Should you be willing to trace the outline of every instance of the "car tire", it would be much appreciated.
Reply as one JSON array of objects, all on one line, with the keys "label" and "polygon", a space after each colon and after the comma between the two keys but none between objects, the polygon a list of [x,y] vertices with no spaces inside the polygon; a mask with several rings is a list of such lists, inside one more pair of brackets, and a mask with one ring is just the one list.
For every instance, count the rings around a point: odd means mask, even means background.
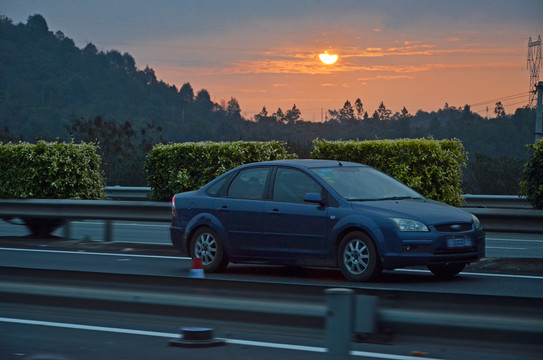
[{"label": "car tire", "polygon": [[464,263],[447,263],[443,264],[431,264],[426,266],[432,273],[441,278],[451,278],[459,273],[465,268],[466,264]]},{"label": "car tire", "polygon": [[375,245],[369,236],[363,232],[355,231],[345,236],[340,243],[338,250],[338,263],[342,273],[348,280],[361,282],[375,279],[381,272],[381,265]]},{"label": "car tire", "polygon": [[212,229],[207,227],[204,227],[197,230],[191,237],[190,250],[190,254],[192,258],[202,258],[202,264],[205,272],[219,272],[224,270],[228,266],[228,261],[224,253],[224,249],[222,240],[218,233]]}]

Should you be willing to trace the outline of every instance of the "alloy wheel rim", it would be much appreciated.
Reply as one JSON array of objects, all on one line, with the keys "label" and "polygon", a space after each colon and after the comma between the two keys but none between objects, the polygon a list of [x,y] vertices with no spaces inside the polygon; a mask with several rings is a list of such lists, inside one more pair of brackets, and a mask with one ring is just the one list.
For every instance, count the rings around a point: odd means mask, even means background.
[{"label": "alloy wheel rim", "polygon": [[369,265],[370,259],[369,249],[364,242],[358,239],[353,239],[355,240],[350,241],[345,248],[343,258],[346,269],[352,274],[359,275],[366,271]]},{"label": "alloy wheel rim", "polygon": [[206,233],[202,233],[198,238],[195,244],[195,257],[202,259],[202,263],[204,266],[212,263],[215,258],[217,254],[217,243],[215,239],[212,234]]}]

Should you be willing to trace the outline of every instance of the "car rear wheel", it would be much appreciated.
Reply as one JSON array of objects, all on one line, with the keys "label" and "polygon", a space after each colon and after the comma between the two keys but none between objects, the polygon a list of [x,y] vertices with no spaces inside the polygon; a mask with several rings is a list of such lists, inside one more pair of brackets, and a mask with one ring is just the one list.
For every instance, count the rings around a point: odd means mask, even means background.
[{"label": "car rear wheel", "polygon": [[444,264],[433,264],[427,265],[428,268],[432,273],[441,278],[451,278],[459,273],[465,268],[466,264],[464,263],[446,263]]},{"label": "car rear wheel", "polygon": [[193,258],[201,258],[204,271],[209,272],[219,272],[225,269],[228,264],[228,260],[225,258],[222,240],[217,232],[208,227],[204,227],[196,231],[191,238],[190,253]]},{"label": "car rear wheel", "polygon": [[382,269],[374,243],[365,233],[356,231],[348,234],[341,241],[338,251],[338,260],[339,266],[344,276],[351,281],[366,281],[374,279],[380,274]]}]

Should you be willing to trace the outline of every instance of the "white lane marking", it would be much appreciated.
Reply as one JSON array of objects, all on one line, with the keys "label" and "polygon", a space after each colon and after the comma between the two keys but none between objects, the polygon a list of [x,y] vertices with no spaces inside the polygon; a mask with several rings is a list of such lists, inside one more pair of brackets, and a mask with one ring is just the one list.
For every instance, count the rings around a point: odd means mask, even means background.
[{"label": "white lane marking", "polygon": [[118,257],[135,257],[146,258],[169,259],[185,259],[187,258],[170,256],[146,255],[133,254],[121,253],[105,253],[89,252],[77,251],[79,252],[71,251],[52,250],[32,249],[5,248],[0,248],[0,250],[7,251],[33,252],[48,253],[66,254],[87,255],[115,256]]},{"label": "white lane marking", "polygon": [[[169,223],[161,224],[156,224],[134,223],[128,223],[114,222],[113,224],[115,227],[120,226],[130,226],[151,227],[158,227],[169,228],[170,224]],[[93,225],[98,225],[103,226],[105,222],[85,221],[73,221],[70,223],[74,224]]]},{"label": "white lane marking", "polygon": [[[473,276],[496,277],[517,278],[526,279],[530,279],[543,280],[543,276],[520,275],[504,274],[485,273],[467,272],[461,272],[460,275],[469,276]],[[430,274],[432,273],[428,270],[410,269],[396,269],[393,271],[406,272],[411,272],[426,273]]]},{"label": "white lane marking", "polygon": [[494,249],[511,250],[527,250],[527,248],[523,248],[509,247],[498,247],[490,246],[486,246],[486,249]]},{"label": "white lane marking", "polygon": [[[0,317],[0,322],[14,323],[18,324],[46,326],[72,329],[108,332],[137,335],[171,338],[177,338],[181,335],[174,333],[156,332],[131,329],[119,328],[85,325],[79,324],[53,322],[10,318]],[[265,342],[235,339],[221,338],[229,343],[239,345],[262,347],[313,352],[324,353],[328,350],[322,347],[306,346],[287,344]],[[354,356],[361,356],[395,360],[420,360],[420,357],[361,351],[351,351],[350,354]],[[442,359],[424,357],[425,360],[440,360]]]},{"label": "white lane marking", "polygon": [[543,240],[527,239],[516,239],[498,238],[486,238],[487,241],[499,241],[518,242],[522,242],[543,243]]},{"label": "white lane marking", "polygon": [[[58,253],[64,253],[82,255],[96,255],[126,257],[156,258],[159,259],[189,259],[182,257],[165,256],[147,255],[130,254],[118,253],[106,253],[84,252],[65,251],[55,250],[28,249],[8,248],[1,248],[0,246],[0,250],[8,251],[33,252]],[[543,279],[543,276],[538,276],[503,274],[482,273],[470,272],[462,272],[459,274],[466,275],[470,275],[492,277],[508,277],[512,278],[535,279]],[[432,273],[428,270],[410,269],[397,269],[395,271],[411,272]]]}]

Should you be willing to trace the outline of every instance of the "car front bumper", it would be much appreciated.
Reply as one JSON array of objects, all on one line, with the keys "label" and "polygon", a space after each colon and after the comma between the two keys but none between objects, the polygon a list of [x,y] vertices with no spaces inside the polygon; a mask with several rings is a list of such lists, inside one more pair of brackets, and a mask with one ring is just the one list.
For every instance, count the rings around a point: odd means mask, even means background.
[{"label": "car front bumper", "polygon": [[449,263],[474,263],[485,257],[485,234],[481,231],[476,231],[470,236],[473,241],[473,245],[468,247],[454,248],[447,248],[442,245],[445,237],[440,240],[425,244],[413,245],[413,242],[403,243],[402,251],[398,252],[394,251],[388,252],[381,258],[381,262],[384,269],[391,269],[415,266],[425,266],[430,264]]}]

